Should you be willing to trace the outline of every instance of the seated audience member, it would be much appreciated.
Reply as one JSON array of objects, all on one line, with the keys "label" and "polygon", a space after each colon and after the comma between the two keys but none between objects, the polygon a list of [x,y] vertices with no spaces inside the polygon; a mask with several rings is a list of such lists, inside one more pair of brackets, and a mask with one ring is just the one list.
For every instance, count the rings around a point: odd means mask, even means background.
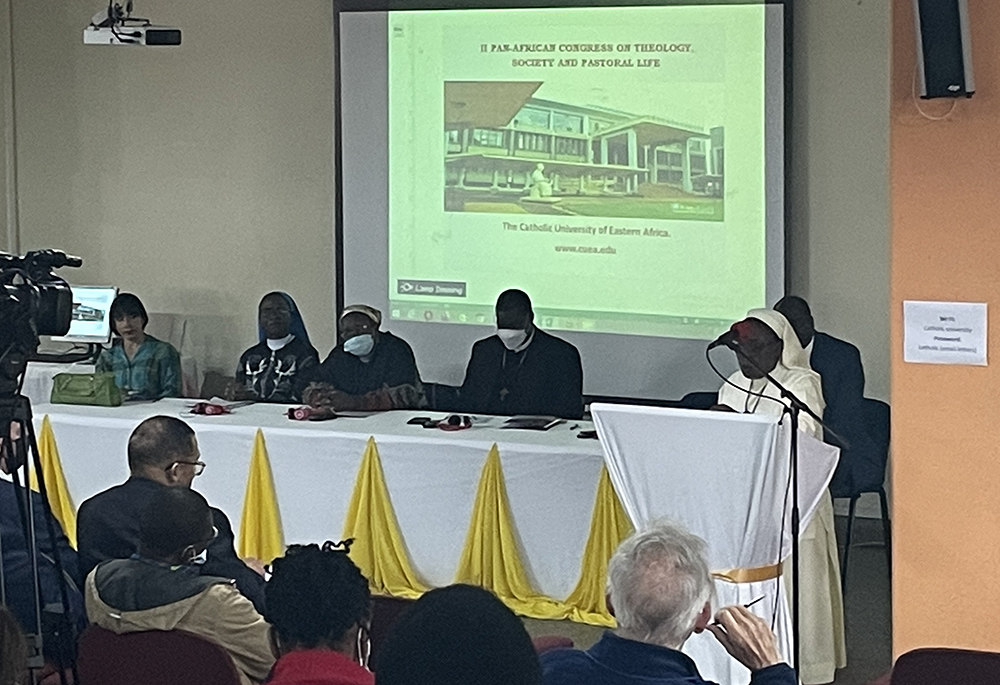
[{"label": "seated audience member", "polygon": [[[720,389],[719,403],[736,411],[780,418],[785,410],[779,391],[761,372],[768,371],[777,382],[793,393],[818,415],[822,416],[824,405],[820,376],[810,368],[808,357],[792,327],[784,316],[774,310],[753,309],[745,320],[736,324],[740,347],[744,354],[755,360],[759,369],[750,364],[743,355],[737,355],[740,367]],[[802,648],[800,678],[805,685],[833,682],[836,669],[846,666],[843,609],[838,554],[831,497],[827,491],[821,498],[812,520],[801,533],[800,575],[802,584],[801,601]],[[816,420],[802,411],[799,420],[800,429],[818,439],[823,437],[822,428]]]},{"label": "seated audience member", "polygon": [[619,626],[613,631],[606,631],[598,642],[588,650],[554,650],[543,654],[541,658],[544,685],[697,685],[705,683],[691,658],[679,650],[692,633],[709,629],[731,655],[750,670],[752,685],[796,685],[794,670],[780,658],[774,636],[766,622],[742,606],[725,607],[716,613],[712,624],[711,603],[714,592],[704,541],[674,523],[659,521],[627,538],[617,549],[608,565],[608,600]]},{"label": "seated audience member", "polygon": [[304,401],[310,405],[331,407],[335,410],[354,410],[377,411],[418,407],[422,402],[422,387],[413,352],[408,343],[386,331],[380,331],[381,313],[376,309],[363,305],[352,305],[344,309],[338,325],[339,343],[312,375],[313,381],[304,393]]},{"label": "seated audience member", "polygon": [[401,616],[379,651],[376,678],[377,685],[538,685],[542,682],[538,658],[522,622],[500,600],[484,589],[467,585],[455,585],[429,591]]},{"label": "seated audience member", "polygon": [[271,564],[272,575],[266,586],[267,609],[264,616],[273,627],[279,657],[267,682],[271,685],[374,685],[374,676],[367,669],[367,629],[371,612],[371,597],[368,582],[348,556],[349,542],[289,547],[284,556]]},{"label": "seated audience member", "polygon": [[[54,545],[49,533],[46,508],[40,495],[29,489],[34,516],[35,558],[38,570],[45,655],[48,660],[68,666],[73,645],[61,641],[56,633],[71,635],[67,624],[75,625],[78,634],[87,625],[81,589],[83,585],[78,565],[77,552],[73,550],[58,521],[53,519],[51,523],[56,538]],[[21,505],[24,492],[10,477],[12,465],[22,463],[26,446],[21,443],[18,424],[12,424],[12,440],[0,439],[0,547],[7,606],[25,631],[33,634],[36,630],[34,575],[23,522]],[[67,613],[63,613],[62,588],[64,581],[68,602]],[[21,471],[17,481],[26,478],[25,471]],[[60,575],[57,557],[64,575]]]},{"label": "seated audience member", "polygon": [[[139,520],[147,504],[154,495],[168,487],[190,488],[193,480],[204,468],[194,431],[178,417],[154,416],[140,423],[130,436],[128,446],[129,480],[94,496],[80,505],[77,521],[77,537],[81,575],[86,576],[99,562],[110,559],[127,559],[138,550],[140,535]],[[234,579],[238,589],[260,610],[263,606],[263,568],[256,572],[237,557],[234,547],[232,527],[227,516],[220,509],[212,508],[211,512],[218,534],[210,544],[208,560],[200,569],[204,574]]]},{"label": "seated audience member", "polygon": [[180,358],[176,349],[170,344],[145,333],[148,317],[146,310],[138,297],[129,293],[121,293],[115,299],[110,308],[111,327],[116,336],[110,348],[102,351],[96,366],[98,372],[113,372],[118,386],[126,399],[155,399],[181,396],[181,377]]},{"label": "seated audience member", "polygon": [[140,519],[139,553],[127,559],[114,559],[102,562],[87,577],[85,595],[88,616],[93,624],[119,634],[155,630],[184,630],[219,644],[229,652],[244,683],[263,682],[275,660],[271,646],[269,626],[249,601],[236,590],[231,580],[199,573],[198,567],[217,534],[210,507],[201,495],[187,488],[162,488],[150,497]]},{"label": "seated audience member", "polygon": [[310,343],[303,321],[291,296],[281,292],[271,292],[261,300],[258,311],[259,343],[242,353],[236,375],[236,399],[252,399],[257,401],[281,403],[297,403],[302,401],[302,392],[307,384],[309,375],[318,364],[318,353]]},{"label": "seated audience member", "polygon": [[[830,486],[832,492],[852,492],[859,488],[880,484],[884,478],[884,462],[865,426],[864,392],[865,378],[859,349],[851,343],[815,330],[814,321],[808,304],[801,297],[785,296],[773,308],[786,317],[809,356],[810,367],[821,376],[825,408],[822,416],[829,429],[846,440],[849,447],[843,450]],[[824,438],[829,444],[841,445],[837,439],[824,432]]]},{"label": "seated audience member", "polygon": [[6,607],[0,606],[0,685],[21,685],[28,682],[27,653],[26,639],[18,620],[10,613]]},{"label": "seated audience member", "polygon": [[532,307],[529,297],[521,290],[507,290],[499,296],[496,305],[497,334],[474,343],[460,394],[461,402],[468,412],[503,415],[549,415],[564,418],[580,418],[583,412],[581,359],[578,350],[572,345],[539,329],[534,325]]}]

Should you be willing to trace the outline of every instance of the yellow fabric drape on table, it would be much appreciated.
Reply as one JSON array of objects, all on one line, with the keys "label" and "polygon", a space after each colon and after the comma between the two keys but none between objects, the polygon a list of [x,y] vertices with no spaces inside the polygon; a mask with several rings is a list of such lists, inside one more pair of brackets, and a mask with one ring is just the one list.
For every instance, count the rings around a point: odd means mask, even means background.
[{"label": "yellow fabric drape on table", "polygon": [[566,600],[571,612],[568,618],[577,622],[614,627],[617,623],[607,610],[605,593],[608,562],[620,543],[633,532],[633,527],[627,516],[613,487],[606,467],[602,465],[588,538],[581,565],[581,575],[578,584]]},{"label": "yellow fabric drape on table", "polygon": [[[46,486],[47,498],[54,516],[61,526],[71,545],[75,550],[77,545],[76,534],[76,510],[67,486],[58,450],[49,417],[45,416],[42,423],[41,433],[38,437],[38,449],[41,468]],[[34,469],[29,470],[29,481],[31,489],[38,491],[39,489]]]},{"label": "yellow fabric drape on table", "polygon": [[565,618],[568,612],[566,605],[543,596],[533,590],[528,581],[516,540],[497,445],[493,444],[481,474],[471,520],[454,582],[476,585],[491,591],[516,613],[535,618]]},{"label": "yellow fabric drape on table", "polygon": [[388,492],[375,439],[370,436],[359,468],[343,528],[343,539],[354,538],[349,555],[368,580],[373,593],[406,598],[417,598],[428,589],[419,579],[411,567]]},{"label": "yellow fabric drape on table", "polygon": [[237,548],[238,555],[242,558],[254,557],[267,564],[284,554],[285,546],[280,516],[271,467],[262,431],[258,429],[255,438],[246,487]]}]

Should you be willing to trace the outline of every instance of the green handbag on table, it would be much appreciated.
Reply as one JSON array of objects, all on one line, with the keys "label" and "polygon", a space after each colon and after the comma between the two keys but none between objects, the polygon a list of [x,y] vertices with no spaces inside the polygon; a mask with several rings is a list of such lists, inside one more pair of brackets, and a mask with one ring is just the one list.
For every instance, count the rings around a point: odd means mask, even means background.
[{"label": "green handbag on table", "polygon": [[121,392],[115,382],[114,374],[110,372],[100,372],[85,374],[60,373],[54,376],[50,401],[54,404],[62,404],[85,405],[115,407],[122,405],[122,397]]}]

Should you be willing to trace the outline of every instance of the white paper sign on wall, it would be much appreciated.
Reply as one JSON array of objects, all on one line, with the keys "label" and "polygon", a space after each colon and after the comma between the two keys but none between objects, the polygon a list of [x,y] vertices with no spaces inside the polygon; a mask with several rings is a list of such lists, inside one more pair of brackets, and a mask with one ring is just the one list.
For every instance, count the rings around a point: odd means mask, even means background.
[{"label": "white paper sign on wall", "polygon": [[987,366],[987,303],[923,301],[904,301],[904,362],[914,363],[972,365]]}]

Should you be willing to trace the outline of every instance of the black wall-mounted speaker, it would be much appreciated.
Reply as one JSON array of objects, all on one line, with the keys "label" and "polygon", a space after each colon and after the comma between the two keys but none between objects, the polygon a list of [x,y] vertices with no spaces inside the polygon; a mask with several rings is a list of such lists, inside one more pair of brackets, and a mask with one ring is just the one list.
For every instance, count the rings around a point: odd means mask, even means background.
[{"label": "black wall-mounted speaker", "polygon": [[975,91],[972,68],[968,13],[966,0],[914,0],[917,46],[917,77],[920,96],[925,99],[945,97],[970,97]]}]

